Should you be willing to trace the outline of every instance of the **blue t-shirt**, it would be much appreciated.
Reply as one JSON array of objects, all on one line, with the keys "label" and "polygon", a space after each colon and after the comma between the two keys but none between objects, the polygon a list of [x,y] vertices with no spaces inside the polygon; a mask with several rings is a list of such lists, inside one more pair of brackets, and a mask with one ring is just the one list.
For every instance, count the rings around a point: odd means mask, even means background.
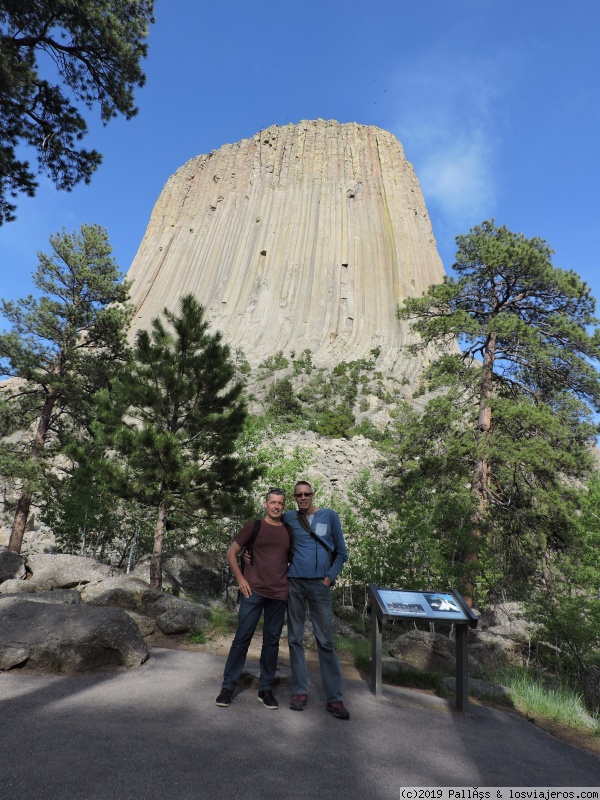
[{"label": "blue t-shirt", "polygon": [[[311,529],[315,534],[323,539],[329,550],[324,547],[318,542],[303,528],[298,519],[296,511],[289,511],[284,514],[283,521],[292,527],[294,535],[294,556],[287,575],[292,578],[323,578],[327,576],[333,584],[348,556],[342,532],[339,516],[334,510],[326,508],[319,508],[312,517]],[[329,551],[336,551],[335,561],[330,565]]]}]

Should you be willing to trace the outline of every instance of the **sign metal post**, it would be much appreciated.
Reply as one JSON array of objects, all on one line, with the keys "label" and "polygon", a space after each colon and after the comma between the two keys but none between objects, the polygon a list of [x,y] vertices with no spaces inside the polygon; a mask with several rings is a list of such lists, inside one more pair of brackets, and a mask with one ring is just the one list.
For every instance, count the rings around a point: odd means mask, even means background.
[{"label": "sign metal post", "polygon": [[456,711],[466,712],[468,707],[468,629],[477,627],[478,620],[472,610],[457,590],[438,592],[408,591],[377,588],[372,582],[368,587],[368,593],[371,601],[372,619],[371,690],[376,696],[382,694],[382,636],[383,624],[390,619],[402,619],[451,622],[455,625],[456,635]]}]

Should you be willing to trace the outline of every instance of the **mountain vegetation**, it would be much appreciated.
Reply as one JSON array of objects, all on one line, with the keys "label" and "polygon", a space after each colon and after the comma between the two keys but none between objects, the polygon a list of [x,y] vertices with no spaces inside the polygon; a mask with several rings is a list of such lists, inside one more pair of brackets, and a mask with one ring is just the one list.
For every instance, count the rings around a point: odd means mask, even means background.
[{"label": "mountain vegetation", "polygon": [[129,357],[125,335],[132,310],[127,304],[128,285],[123,283],[105,230],[99,226],[83,225],[80,231],[71,234],[64,232],[51,237],[52,254],[38,254],[39,262],[33,281],[41,297],[30,296],[17,302],[2,302],[2,312],[13,328],[0,335],[0,370],[3,375],[17,379],[4,386],[0,396],[1,439],[0,444],[0,474],[12,481],[18,496],[8,550],[19,553],[32,501],[49,485],[57,456],[92,423],[93,415],[93,396]]},{"label": "mountain vegetation", "polygon": [[123,496],[135,499],[143,508],[154,508],[155,520],[150,577],[151,588],[160,589],[162,584],[161,563],[164,536],[170,520],[175,524],[174,518],[182,515],[197,524],[203,516],[231,514],[248,493],[260,471],[236,451],[236,442],[242,431],[246,415],[242,384],[233,380],[235,372],[228,346],[223,344],[220,333],[209,333],[203,310],[191,294],[181,298],[179,316],[164,310],[164,319],[155,318],[151,331],[138,330],[131,362],[106,390],[98,392],[99,417],[96,427],[99,439],[119,457],[112,460],[113,477]]},{"label": "mountain vegetation", "polygon": [[[363,608],[367,583],[427,590],[455,586],[482,610],[507,597],[524,603],[533,622],[537,664],[583,692],[591,708],[600,704],[600,566],[598,562],[600,487],[594,449],[598,429],[600,337],[592,293],[575,273],[555,267],[546,241],[510,232],[490,221],[459,237],[454,276],[405,302],[399,312],[421,337],[411,351],[424,350],[431,358],[416,396],[408,398],[405,382],[378,371],[378,347],[368,359],[340,363],[328,371],[314,363],[311,351],[276,353],[253,371],[240,350],[231,353],[218,334],[210,333],[202,308],[190,295],[180,299],[179,313],[164,312],[147,331],[138,331],[132,351],[125,347],[127,285],[117,284],[117,272],[99,270],[114,288],[93,301],[94,314],[85,325],[70,310],[69,297],[83,314],[81,282],[65,280],[80,262],[104,264],[106,241],[95,227],[52,239],[64,263],[59,271],[49,256],[41,260],[38,286],[61,298],[3,305],[14,329],[0,338],[5,373],[20,379],[0,394],[5,411],[0,468],[32,503],[34,496],[63,549],[130,563],[144,553],[152,552],[151,585],[161,587],[161,555],[165,547],[190,546],[222,552],[245,519],[262,513],[256,499],[270,485],[290,490],[299,475],[315,481],[320,502],[339,511],[350,551],[341,591],[345,602]],[[339,492],[327,488],[312,468],[319,442],[348,440],[360,434],[379,452],[379,470],[364,469]],[[55,399],[49,425],[40,425],[49,396]],[[22,419],[33,436],[14,436]]]},{"label": "mountain vegetation", "polygon": [[[435,347],[437,356],[426,372],[429,390],[437,392],[418,419],[396,426],[388,452],[390,459],[388,474],[395,477],[399,493],[417,483],[438,494],[450,478],[455,488],[450,490],[469,520],[470,532],[458,557],[468,566],[465,575],[467,593],[474,599],[478,590],[497,592],[500,585],[514,591],[526,584],[546,548],[559,552],[570,545],[577,502],[577,484],[589,477],[593,468],[591,447],[599,430],[593,421],[593,412],[600,411],[600,388],[597,366],[600,355],[600,331],[590,290],[574,272],[553,267],[549,245],[539,237],[530,239],[487,221],[457,239],[456,278],[449,277],[419,298],[408,298],[399,312],[422,337],[412,350]],[[450,350],[458,340],[460,353]]]}]

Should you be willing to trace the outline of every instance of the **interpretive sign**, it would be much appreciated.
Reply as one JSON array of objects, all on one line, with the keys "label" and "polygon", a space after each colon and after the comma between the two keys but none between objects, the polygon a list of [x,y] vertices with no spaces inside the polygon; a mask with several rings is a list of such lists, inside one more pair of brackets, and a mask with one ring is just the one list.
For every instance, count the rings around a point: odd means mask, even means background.
[{"label": "interpretive sign", "polygon": [[391,617],[403,617],[410,618],[415,617],[427,619],[444,620],[467,623],[469,619],[456,598],[452,594],[442,593],[401,591],[385,589],[378,589],[379,597],[385,609],[385,613]]},{"label": "interpretive sign", "polygon": [[462,596],[455,590],[435,592],[429,591],[412,591],[378,588],[373,584],[369,584],[368,590],[372,608],[372,690],[376,695],[382,692],[382,626],[384,622],[394,619],[404,619],[453,622],[456,628],[456,709],[465,712],[468,702],[468,628],[477,628],[477,618]]}]

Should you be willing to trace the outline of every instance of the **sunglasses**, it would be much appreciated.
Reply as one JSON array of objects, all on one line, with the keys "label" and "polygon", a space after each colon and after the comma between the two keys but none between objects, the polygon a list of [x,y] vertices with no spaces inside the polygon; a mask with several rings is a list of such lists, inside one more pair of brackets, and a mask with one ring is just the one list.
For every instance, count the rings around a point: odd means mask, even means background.
[{"label": "sunglasses", "polygon": [[294,496],[296,498],[300,498],[311,497],[313,493],[314,492],[305,492],[301,493],[295,493]]}]

